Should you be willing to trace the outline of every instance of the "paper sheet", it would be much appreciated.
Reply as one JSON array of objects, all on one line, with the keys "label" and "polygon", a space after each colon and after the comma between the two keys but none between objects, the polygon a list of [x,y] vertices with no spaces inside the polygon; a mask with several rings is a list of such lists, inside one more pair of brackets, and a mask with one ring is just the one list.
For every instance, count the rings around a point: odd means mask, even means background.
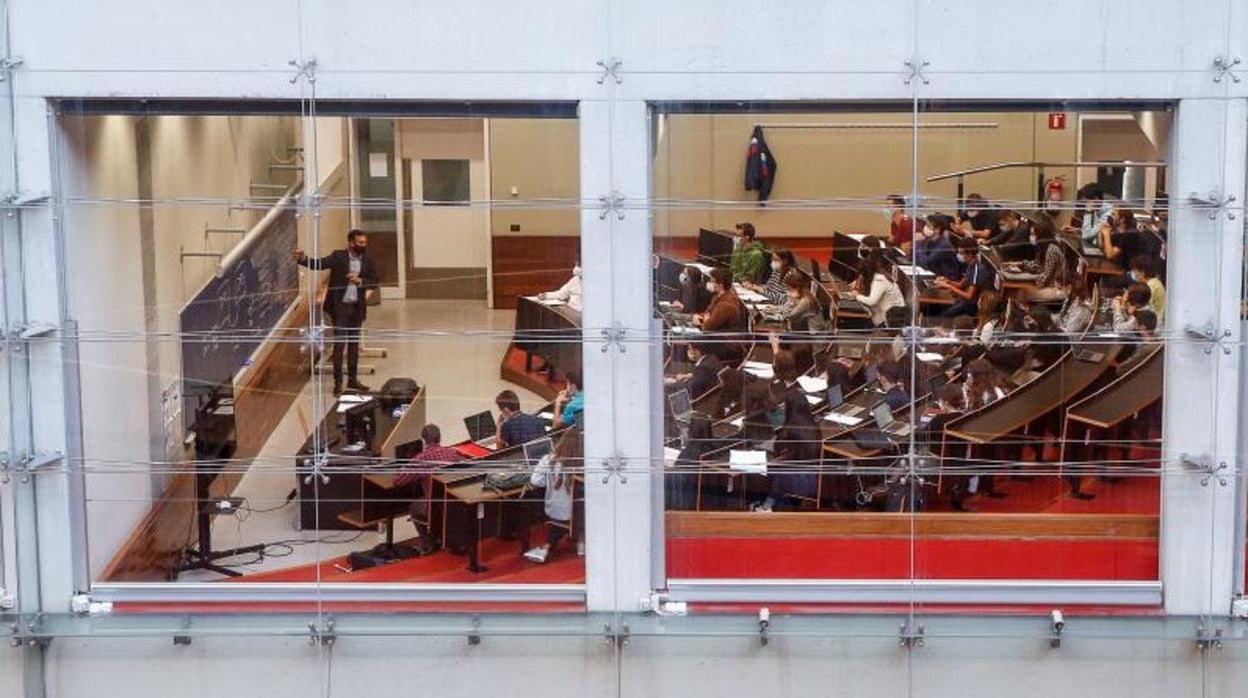
[{"label": "paper sheet", "polygon": [[797,381],[804,392],[811,393],[822,393],[827,391],[828,387],[828,383],[825,378],[808,376],[798,376]]},{"label": "paper sheet", "polygon": [[729,461],[730,469],[735,471],[762,474],[767,474],[767,455],[766,451],[748,450],[731,450]]},{"label": "paper sheet", "polygon": [[933,352],[917,352],[915,355],[919,361],[927,363],[936,363],[942,361],[944,357],[941,354]]},{"label": "paper sheet", "polygon": [[825,415],[824,419],[841,425],[850,427],[858,425],[864,421],[862,418],[847,416],[833,411]]},{"label": "paper sheet", "polygon": [[664,457],[666,467],[673,467],[680,452],[679,449],[668,447],[664,447]]}]

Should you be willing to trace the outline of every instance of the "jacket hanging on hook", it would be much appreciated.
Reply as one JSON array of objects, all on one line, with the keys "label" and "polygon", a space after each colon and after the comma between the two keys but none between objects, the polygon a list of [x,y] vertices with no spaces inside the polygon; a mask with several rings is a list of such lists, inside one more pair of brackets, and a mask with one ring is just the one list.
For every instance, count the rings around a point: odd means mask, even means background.
[{"label": "jacket hanging on hook", "polygon": [[774,182],[777,169],[777,163],[765,141],[761,126],[755,126],[749,142],[745,175],[745,190],[750,191],[757,190],[759,202],[765,201],[769,198]]}]

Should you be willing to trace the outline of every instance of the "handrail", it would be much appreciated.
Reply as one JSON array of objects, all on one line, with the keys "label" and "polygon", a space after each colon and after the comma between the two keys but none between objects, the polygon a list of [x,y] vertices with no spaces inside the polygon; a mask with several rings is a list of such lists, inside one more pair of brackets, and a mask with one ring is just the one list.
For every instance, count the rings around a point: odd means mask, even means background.
[{"label": "handrail", "polygon": [[1011,161],[930,176],[925,181],[932,182],[984,172],[1013,168],[1076,167],[1125,166],[1155,168],[1168,166],[1166,162],[1140,161],[1142,162],[1128,161],[1047,162],[1037,162]]}]

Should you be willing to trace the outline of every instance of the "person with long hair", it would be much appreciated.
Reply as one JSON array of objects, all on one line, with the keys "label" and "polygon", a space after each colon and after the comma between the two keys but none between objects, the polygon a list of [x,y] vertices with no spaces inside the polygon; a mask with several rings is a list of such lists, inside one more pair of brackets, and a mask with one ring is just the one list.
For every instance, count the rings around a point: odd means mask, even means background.
[{"label": "person with long hair", "polygon": [[976,410],[1004,397],[1006,393],[1000,384],[1000,377],[996,368],[983,356],[970,362],[967,368],[967,376],[963,385],[964,402],[967,409],[971,411]]},{"label": "person with long hair", "polygon": [[818,302],[811,291],[809,282],[804,276],[796,272],[790,272],[784,281],[786,294],[784,303],[780,309],[779,314],[788,324],[791,329],[797,330],[808,329],[811,321],[819,318],[820,310]]},{"label": "person with long hair", "polygon": [[671,305],[680,312],[695,314],[704,312],[710,304],[712,296],[711,292],[707,290],[705,277],[701,270],[692,266],[687,266],[681,272],[679,277],[680,289],[680,298]]},{"label": "person with long hair", "polygon": [[769,475],[769,495],[761,502],[751,507],[752,511],[769,512],[779,505],[787,508],[791,497],[810,499],[816,497],[818,492],[817,469],[822,451],[820,431],[809,402],[800,391],[792,390],[787,393],[784,400],[784,422],[776,438],[775,459],[783,464]]},{"label": "person with long hair", "polygon": [[873,324],[877,327],[885,326],[888,309],[905,306],[905,300],[897,284],[890,277],[885,269],[883,254],[877,251],[870,254],[861,262],[859,275],[854,284],[853,298],[869,308]]},{"label": "person with long hair", "polygon": [[1041,217],[1032,223],[1030,241],[1036,249],[1036,258],[1021,264],[1024,270],[1038,275],[1032,288],[1028,289],[1025,294],[1027,299],[1034,302],[1043,302],[1064,300],[1066,293],[1067,267],[1066,256],[1056,237],[1056,233],[1052,224],[1046,217]]},{"label": "person with long hair", "polygon": [[574,472],[584,465],[583,439],[579,429],[571,429],[564,432],[553,452],[545,456],[539,461],[530,477],[530,486],[544,488],[544,511],[546,516],[547,538],[546,542],[525,552],[523,557],[532,562],[545,563],[552,549],[570,532],[573,507]]},{"label": "person with long hair", "polygon": [[790,250],[778,248],[771,251],[770,256],[770,270],[765,284],[759,284],[747,281],[741,283],[742,285],[767,297],[770,302],[776,305],[782,305],[787,298],[785,280],[796,267],[796,262],[793,254]]},{"label": "person with long hair", "polygon": [[1090,298],[1086,281],[1082,276],[1074,275],[1066,289],[1066,299],[1058,312],[1055,322],[1062,332],[1071,336],[1081,335],[1089,326],[1096,310],[1093,306]]}]

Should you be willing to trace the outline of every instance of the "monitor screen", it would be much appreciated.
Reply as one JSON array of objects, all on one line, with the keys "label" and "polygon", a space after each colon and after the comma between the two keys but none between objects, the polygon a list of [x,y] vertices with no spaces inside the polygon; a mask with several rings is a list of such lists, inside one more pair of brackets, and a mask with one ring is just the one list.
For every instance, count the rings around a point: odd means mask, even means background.
[{"label": "monitor screen", "polygon": [[876,422],[877,426],[882,429],[888,426],[893,420],[891,409],[886,402],[880,402],[873,407],[871,413]]},{"label": "monitor screen", "polygon": [[494,435],[495,427],[495,422],[492,413],[487,410],[465,418],[464,422],[468,432],[470,440],[476,442],[486,440]]},{"label": "monitor screen", "polygon": [[841,385],[838,383],[830,383],[827,394],[827,405],[829,409],[834,409],[843,403],[843,393]]},{"label": "monitor screen", "polygon": [[553,441],[549,438],[542,438],[524,444],[523,449],[526,464],[530,467],[535,467],[541,458],[553,450]]},{"label": "monitor screen", "polygon": [[688,414],[692,411],[692,407],[689,392],[685,389],[680,389],[671,394],[668,399],[672,412],[675,417],[681,417]]}]

